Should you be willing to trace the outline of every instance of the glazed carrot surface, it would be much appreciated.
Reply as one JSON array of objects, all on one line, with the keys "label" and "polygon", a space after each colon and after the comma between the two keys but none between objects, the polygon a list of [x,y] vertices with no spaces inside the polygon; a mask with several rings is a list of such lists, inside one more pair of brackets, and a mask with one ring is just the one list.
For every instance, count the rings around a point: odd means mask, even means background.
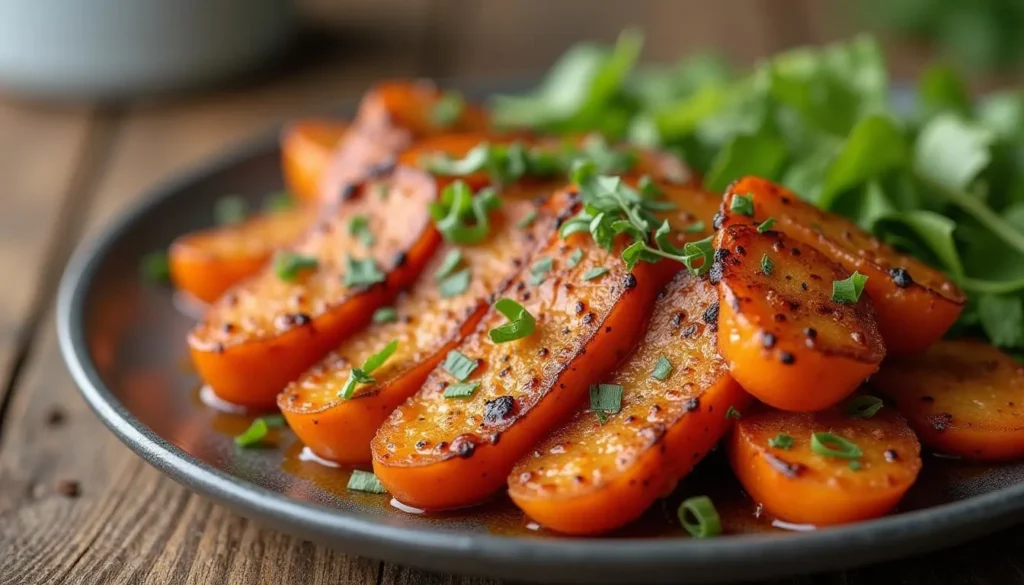
[{"label": "glazed carrot surface", "polygon": [[[941,272],[912,257],[897,252],[851,222],[800,200],[796,194],[770,181],[747,176],[730,185],[723,204],[723,210],[730,219],[759,223],[769,218],[776,220],[773,228],[817,249],[850,272],[857,271],[868,277],[865,290],[872,300],[881,332],[888,350],[892,355],[918,352],[940,339],[958,318],[966,301],[964,293]],[[738,195],[752,197],[753,217],[746,217],[731,213],[733,198]]]},{"label": "glazed carrot surface", "polygon": [[[510,201],[492,216],[491,232],[486,240],[474,245],[447,245],[442,247],[411,289],[398,297],[388,322],[374,324],[353,336],[278,396],[278,404],[296,435],[321,458],[348,464],[370,463],[370,442],[377,428],[394,409],[418,390],[427,376],[480,321],[494,295],[502,293],[509,280],[537,240],[536,234],[551,231],[554,222],[546,214],[529,225],[524,224],[536,211],[536,207],[528,201]],[[352,373],[353,364],[357,367],[392,341],[398,341],[396,352],[373,374],[376,382],[359,386],[349,400],[339,396]]]},{"label": "glazed carrot surface", "polygon": [[295,207],[246,219],[237,224],[217,227],[190,233],[176,239],[169,248],[170,277],[176,287],[205,302],[212,302],[238,281],[259,271],[267,262],[276,250],[295,242],[311,227],[316,217],[316,210],[306,207]]},{"label": "glazed carrot surface", "polygon": [[924,444],[942,453],[977,460],[1008,460],[1024,456],[1024,366],[991,345],[976,340],[944,340],[935,344],[920,354],[887,361],[871,381],[871,385],[894,400]]},{"label": "glazed carrot surface", "polygon": [[679,480],[715,445],[731,426],[730,408],[741,413],[752,400],[728,374],[726,364],[717,353],[714,309],[718,304],[717,291],[705,278],[693,276],[681,271],[657,301],[647,333],[632,356],[614,372],[593,382],[621,386],[621,411],[601,415],[586,405],[572,420],[551,434],[516,465],[508,479],[510,497],[529,517],[548,528],[568,534],[599,534],[623,525],[641,515],[655,500],[671,491]]},{"label": "glazed carrot surface", "polygon": [[[188,341],[197,372],[219,397],[230,402],[256,408],[274,408],[278,392],[345,339],[366,325],[377,308],[391,301],[398,292],[415,281],[441,241],[426,208],[436,197],[436,184],[430,176],[414,169],[399,168],[387,182],[386,197],[368,186],[341,212],[327,217],[299,243],[280,254],[258,274],[233,287],[210,308],[205,319],[191,331]],[[309,263],[304,268],[282,273],[280,263],[289,260]],[[357,217],[362,229],[355,229]]]},{"label": "glazed carrot surface", "polygon": [[716,235],[715,265],[710,274],[720,290],[718,346],[734,378],[748,391],[762,401],[780,409],[794,411],[812,411],[826,408],[842,400],[879,367],[885,352],[869,298],[863,294],[855,303],[833,300],[833,283],[850,278],[843,268],[809,246],[776,231],[759,232],[754,226],[727,222]]},{"label": "glazed carrot surface", "polygon": [[[612,370],[630,352],[641,337],[656,296],[674,269],[665,265],[640,263],[631,275],[618,257],[621,247],[609,252],[596,245],[588,235],[576,234],[565,240],[555,235],[537,249],[504,295],[521,304],[536,321],[534,332],[520,339],[497,344],[488,333],[509,320],[493,307],[475,330],[456,349],[480,365],[465,382],[475,385],[471,396],[447,399],[444,392],[457,381],[444,369],[434,369],[420,391],[395,410],[380,429],[372,444],[374,471],[391,494],[403,503],[423,509],[442,509],[477,504],[501,488],[516,461],[547,433],[574,412],[588,394],[589,384]],[[598,270],[608,271],[586,280]]]},{"label": "glazed carrot surface", "polygon": [[347,123],[334,120],[309,119],[297,121],[288,125],[283,131],[281,136],[282,170],[286,186],[295,197],[305,201],[316,202],[319,197],[319,184],[335,149],[350,127]]},{"label": "glazed carrot surface", "polygon": [[[921,467],[920,444],[904,419],[892,407],[882,408],[869,418],[853,418],[841,407],[814,413],[791,413],[765,409],[754,414],[744,415],[737,423],[729,442],[729,454],[733,470],[748,494],[772,516],[788,522],[817,525],[841,524],[878,517],[893,509],[915,480]],[[829,450],[815,449],[815,434],[819,443]]]}]

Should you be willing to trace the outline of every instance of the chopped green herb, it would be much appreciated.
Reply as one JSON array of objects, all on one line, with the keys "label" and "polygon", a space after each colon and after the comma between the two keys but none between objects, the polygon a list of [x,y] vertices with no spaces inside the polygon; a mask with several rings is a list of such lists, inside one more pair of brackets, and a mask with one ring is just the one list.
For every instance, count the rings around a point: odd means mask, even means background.
[{"label": "chopped green herb", "polygon": [[249,206],[246,200],[239,196],[232,195],[223,197],[217,200],[214,205],[214,215],[216,223],[220,225],[230,225],[242,222],[248,214],[249,210]]},{"label": "chopped green herb", "polygon": [[597,413],[601,424],[605,423],[607,419],[601,415],[614,414],[621,411],[622,395],[624,390],[622,386],[614,384],[598,384],[596,385],[591,385],[589,390],[590,398],[590,411]]},{"label": "chopped green herb", "polygon": [[711,499],[706,496],[697,496],[686,499],[682,502],[677,512],[680,523],[692,537],[701,539],[715,537],[722,533],[721,519]]},{"label": "chopped green herb", "polygon": [[603,411],[596,411],[595,414],[598,421],[602,426],[608,422],[608,418],[607,414]]},{"label": "chopped green herb", "polygon": [[375,189],[379,199],[383,200],[386,199],[389,193],[390,189],[389,185],[384,182],[375,184]]},{"label": "chopped green herb", "polygon": [[349,378],[339,393],[339,397],[347,400],[351,398],[354,393],[357,384],[369,384],[377,381],[370,374],[384,364],[394,353],[398,346],[398,339],[391,342],[380,351],[366,359],[361,367],[357,368],[353,367]]},{"label": "chopped green herb", "polygon": [[375,311],[372,318],[372,322],[375,324],[383,324],[397,321],[398,315],[397,311],[392,307],[381,307]]},{"label": "chopped green herb", "polygon": [[439,284],[439,288],[442,298],[453,298],[467,291],[471,282],[471,268],[465,268],[443,279]]},{"label": "chopped green herb", "polygon": [[431,119],[434,124],[442,128],[450,128],[457,122],[465,107],[465,100],[459,92],[449,91],[443,94],[433,107],[431,113]]},{"label": "chopped green herb", "polygon": [[858,460],[851,460],[849,463],[849,468],[853,471],[858,471],[862,469],[862,463]]},{"label": "chopped green herb", "polygon": [[295,206],[295,201],[289,193],[285,191],[281,191],[267,196],[263,201],[262,208],[265,212],[272,213],[276,213],[291,209]]},{"label": "chopped green herb", "polygon": [[553,260],[549,257],[542,257],[531,266],[531,272],[533,276],[538,282],[543,280],[546,274],[552,270],[553,266]]},{"label": "chopped green herb", "polygon": [[753,194],[735,194],[730,203],[730,211],[734,213],[746,216],[753,217],[754,213]]},{"label": "chopped green herb", "polygon": [[538,215],[536,210],[532,210],[517,222],[516,226],[521,229],[525,229],[534,223]]},{"label": "chopped green herb", "polygon": [[569,256],[567,264],[568,268],[575,268],[579,264],[583,257],[583,249],[577,248]]},{"label": "chopped green herb", "polygon": [[772,276],[774,269],[774,263],[772,259],[765,253],[762,257],[760,264],[762,273],[766,276]]},{"label": "chopped green herb", "polygon": [[609,273],[609,269],[605,267],[593,267],[585,272],[582,276],[582,280],[587,281],[593,280],[601,277],[608,273]]},{"label": "chopped green herb", "polygon": [[460,352],[456,350],[449,351],[443,364],[445,370],[460,382],[464,382],[477,368],[479,364],[477,360],[473,360]]},{"label": "chopped green herb", "polygon": [[144,280],[153,283],[165,283],[169,281],[170,275],[170,268],[168,255],[166,251],[159,250],[150,252],[143,256],[140,262],[140,272]]},{"label": "chopped green herb", "polygon": [[476,390],[480,386],[480,382],[475,382],[452,384],[447,386],[442,396],[447,399],[455,399],[472,397]]},{"label": "chopped green herb", "polygon": [[365,215],[354,215],[349,221],[349,234],[360,239],[364,245],[368,247],[373,245],[374,241],[374,237],[369,227],[369,218]]},{"label": "chopped green herb", "polygon": [[353,470],[347,485],[347,490],[377,494],[383,494],[388,493],[386,489],[374,473],[360,470]]},{"label": "chopped green herb", "polygon": [[793,438],[786,434],[781,433],[769,439],[769,447],[788,450],[793,446],[795,442]]},{"label": "chopped green herb", "polygon": [[440,202],[430,203],[430,212],[437,228],[448,241],[460,244],[473,244],[484,240],[490,232],[489,214],[502,204],[494,188],[486,188],[473,195],[469,187],[460,179],[445,187],[442,192]]},{"label": "chopped green herb", "polygon": [[775,225],[776,221],[773,217],[769,217],[764,221],[760,224],[756,228],[759,233],[763,233],[768,231]]},{"label": "chopped green herb", "polygon": [[448,252],[441,264],[435,272],[434,275],[435,280],[440,281],[454,271],[462,261],[463,257],[462,253],[459,249],[455,248]]},{"label": "chopped green herb", "polygon": [[489,332],[490,339],[495,343],[504,343],[528,337],[534,332],[536,325],[536,319],[521,305],[510,298],[501,298],[494,304],[494,308],[510,321],[506,324],[493,328]]},{"label": "chopped green herb", "polygon": [[670,375],[672,373],[673,367],[670,361],[664,356],[660,356],[656,362],[653,370],[651,376],[655,379],[662,381],[666,380]]},{"label": "chopped green herb", "polygon": [[730,405],[727,410],[725,414],[725,418],[730,419],[741,419],[742,415],[734,406]]},{"label": "chopped green herb", "polygon": [[827,432],[817,432],[812,434],[811,441],[811,448],[814,453],[824,456],[836,458],[849,459],[856,459],[862,457],[863,454],[857,445],[838,435]]},{"label": "chopped green herb", "polygon": [[710,270],[713,263],[714,249],[712,244],[713,236],[693,242],[688,242],[684,244],[682,262],[690,273],[699,276],[705,274]]},{"label": "chopped green herb", "polygon": [[357,260],[350,255],[346,255],[345,260],[345,273],[343,279],[343,284],[348,287],[363,286],[367,286],[386,281],[386,275],[377,267],[376,263],[371,257],[363,260]]},{"label": "chopped green herb", "polygon": [[303,255],[288,251],[279,251],[274,258],[274,270],[277,277],[283,281],[288,282],[295,282],[301,273],[318,269],[319,264],[317,258],[310,256]]},{"label": "chopped green herb", "polygon": [[682,228],[683,233],[690,233],[695,234],[702,233],[706,229],[706,225],[703,220],[699,220],[695,222],[687,225]]},{"label": "chopped green herb", "polygon": [[849,416],[860,419],[871,419],[884,405],[883,401],[878,397],[867,395],[857,395],[847,400],[843,405],[843,410]]},{"label": "chopped green herb", "polygon": [[272,415],[270,416],[256,418],[244,432],[234,438],[236,445],[243,447],[250,447],[261,443],[266,437],[270,429],[285,425],[285,421],[282,415]]},{"label": "chopped green herb", "polygon": [[657,184],[653,180],[650,175],[644,174],[638,181],[637,186],[640,192],[644,195],[651,198],[656,198],[662,195],[664,193]]},{"label": "chopped green herb", "polygon": [[846,304],[852,304],[858,302],[863,290],[868,277],[855,271],[848,279],[833,281],[832,300],[839,303]]}]

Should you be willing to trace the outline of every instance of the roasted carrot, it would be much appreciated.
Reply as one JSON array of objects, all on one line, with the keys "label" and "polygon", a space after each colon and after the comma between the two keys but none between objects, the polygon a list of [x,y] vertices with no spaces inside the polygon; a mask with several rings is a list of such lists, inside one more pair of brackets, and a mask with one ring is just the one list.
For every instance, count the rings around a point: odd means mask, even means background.
[{"label": "roasted carrot", "polygon": [[871,381],[872,386],[896,401],[898,410],[905,416],[924,444],[942,453],[961,456],[968,459],[994,461],[1024,457],[1024,366],[989,344],[974,340],[945,340],[937,342],[923,353],[887,361]]},{"label": "roasted carrot", "polygon": [[[743,220],[757,224],[771,218],[775,220],[773,228],[817,249],[850,272],[856,271],[868,277],[865,290],[872,301],[881,333],[890,354],[907,354],[921,351],[942,337],[957,319],[966,301],[965,295],[942,273],[914,258],[897,252],[851,222],[834,214],[827,213],[801,200],[792,192],[774,183],[760,178],[747,177],[734,182],[728,189],[723,204],[723,213],[734,221]],[[749,198],[753,209],[751,217],[733,212],[733,199],[738,196]]]},{"label": "roasted carrot", "polygon": [[854,279],[845,270],[813,248],[776,231],[759,232],[754,226],[726,222],[716,236],[715,264],[709,273],[719,286],[720,296],[718,346],[734,378],[749,392],[764,402],[782,410],[811,411],[824,409],[840,401],[877,369],[886,352],[876,324],[870,300],[864,295],[858,299],[833,297],[835,283]]},{"label": "roasted carrot", "polygon": [[[523,260],[535,243],[539,234],[546,235],[553,227],[553,218],[545,214],[528,224],[537,211],[535,205],[527,201],[509,201],[493,215],[489,237],[479,244],[463,246],[448,245],[442,248],[409,291],[399,296],[385,322],[374,324],[350,338],[317,365],[287,387],[278,398],[278,405],[300,440],[322,458],[346,464],[370,463],[370,443],[378,427],[395,408],[420,388],[427,376],[465,336],[472,332],[486,311],[493,296],[501,294],[515,270],[514,265]],[[348,400],[339,396],[352,374],[353,363],[356,367],[393,340],[399,341],[396,351],[373,375],[375,382],[358,387]]]},{"label": "roasted carrot", "polygon": [[259,271],[267,262],[275,251],[298,240],[314,222],[316,213],[314,209],[302,205],[253,217],[236,224],[192,232],[176,239],[168,251],[171,279],[176,287],[205,302],[212,302],[238,281]]},{"label": "roasted carrot", "polygon": [[200,376],[223,400],[256,408],[274,408],[278,392],[342,341],[366,325],[377,308],[389,302],[402,289],[414,282],[441,241],[428,213],[427,205],[437,197],[437,187],[432,177],[416,169],[399,167],[387,181],[387,197],[382,197],[366,184],[349,204],[340,207],[345,213],[334,213],[306,235],[303,241],[281,253],[261,272],[233,287],[210,308],[205,319],[192,330],[188,339],[193,361]]},{"label": "roasted carrot", "polygon": [[336,147],[349,129],[348,123],[332,120],[307,119],[297,121],[286,126],[282,133],[281,140],[282,167],[285,183],[292,195],[301,200],[316,203],[319,198],[319,187],[321,179]]},{"label": "roasted carrot", "polygon": [[[500,489],[513,465],[545,434],[568,417],[582,401],[591,382],[609,372],[628,354],[642,333],[657,294],[674,268],[665,265],[640,263],[630,274],[619,257],[621,245],[606,252],[587,235],[577,233],[564,240],[554,235],[541,245],[515,278],[497,308],[491,309],[474,332],[459,345],[457,350],[480,365],[457,392],[469,396],[451,397],[456,379],[442,369],[434,369],[419,392],[394,411],[378,431],[372,445],[374,471],[393,496],[405,504],[426,509],[442,509],[476,504]],[[489,337],[493,329],[498,340],[529,332],[530,315],[535,321],[535,330],[518,340],[497,343]],[[501,311],[520,317],[514,326]],[[520,302],[526,313],[519,313],[513,302]],[[518,333],[497,327],[522,327]]]},{"label": "roasted carrot", "polygon": [[668,286],[655,305],[649,329],[633,355],[615,372],[592,382],[621,387],[621,411],[608,414],[594,412],[588,407],[578,411],[573,419],[545,439],[517,464],[508,478],[510,497],[528,516],[545,527],[568,534],[597,534],[619,527],[640,516],[655,499],[671,491],[677,483],[726,433],[733,421],[726,413],[743,411],[751,399],[729,375],[725,362],[717,353],[715,322],[707,322],[718,302],[717,292],[707,279],[680,272]]},{"label": "roasted carrot", "polygon": [[847,414],[848,405],[813,413],[796,413],[767,410],[744,416],[738,421],[729,442],[729,454],[733,470],[748,494],[771,515],[788,522],[817,525],[834,525],[878,517],[892,509],[914,482],[921,467],[920,444],[904,419],[892,407],[884,407],[869,418],[857,418]]}]

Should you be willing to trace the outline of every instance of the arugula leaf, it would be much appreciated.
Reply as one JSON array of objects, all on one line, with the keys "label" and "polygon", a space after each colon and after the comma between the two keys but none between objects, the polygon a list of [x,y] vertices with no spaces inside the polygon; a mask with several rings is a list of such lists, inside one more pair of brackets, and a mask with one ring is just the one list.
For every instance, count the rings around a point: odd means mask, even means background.
[{"label": "arugula leaf", "polygon": [[974,124],[970,124],[952,114],[942,114],[934,118],[922,129],[915,146],[915,165],[919,173],[934,182],[951,189],[966,189],[977,176],[991,161],[990,147],[995,137],[991,131]]},{"label": "arugula leaf", "polygon": [[734,137],[719,153],[707,174],[704,185],[706,189],[717,192],[724,192],[731,182],[744,176],[750,175],[768,177],[776,177],[787,156],[785,143],[777,136],[771,133],[761,133],[754,135],[739,135]]},{"label": "arugula leaf", "polygon": [[997,346],[1010,348],[1024,346],[1024,300],[1018,295],[1014,296],[1002,295],[982,295],[977,306],[978,316],[982,327],[992,343]]},{"label": "arugula leaf", "polygon": [[829,209],[837,196],[849,189],[862,184],[883,174],[905,166],[909,156],[907,145],[902,132],[890,117],[883,115],[871,115],[862,119],[854,126],[841,151],[829,168],[824,180],[822,189],[816,203],[823,208]]},{"label": "arugula leaf", "polygon": [[963,268],[953,235],[956,227],[956,222],[945,216],[926,210],[914,210],[902,212],[896,212],[883,215],[879,222],[883,232],[886,226],[891,226],[896,224],[904,226],[920,239],[939,261],[953,276],[956,281],[962,279],[964,273]]}]

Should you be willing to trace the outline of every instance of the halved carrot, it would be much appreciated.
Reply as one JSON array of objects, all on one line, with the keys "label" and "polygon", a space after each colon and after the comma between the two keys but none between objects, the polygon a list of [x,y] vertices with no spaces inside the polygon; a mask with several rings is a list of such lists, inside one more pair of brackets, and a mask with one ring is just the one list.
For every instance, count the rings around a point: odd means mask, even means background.
[{"label": "halved carrot", "polygon": [[601,422],[589,408],[578,411],[574,419],[551,434],[516,466],[508,478],[510,497],[529,517],[548,528],[568,534],[598,534],[614,529],[640,516],[659,497],[669,492],[731,427],[730,406],[740,413],[752,400],[729,375],[725,362],[717,353],[714,321],[708,322],[718,301],[716,289],[707,279],[680,272],[657,301],[647,333],[632,356],[613,373],[593,381],[622,386],[622,411],[606,415],[608,422]]},{"label": "halved carrot", "polygon": [[281,133],[282,170],[286,186],[294,197],[304,201],[317,202],[319,198],[319,189],[320,181],[335,149],[350,128],[346,122],[334,120],[306,119],[288,124]]},{"label": "halved carrot", "polygon": [[174,240],[168,251],[171,279],[175,286],[206,302],[213,302],[234,284],[258,271],[264,266],[276,250],[295,242],[309,229],[316,217],[316,210],[303,206],[295,207],[252,217],[237,224],[212,228],[189,233]]},{"label": "halved carrot", "polygon": [[[536,330],[527,337],[499,344],[489,339],[489,331],[508,322],[496,309],[491,309],[476,329],[456,349],[480,365],[466,383],[477,385],[469,398],[445,398],[445,391],[456,379],[441,369],[434,370],[420,391],[395,410],[379,430],[372,444],[374,471],[393,496],[405,504],[426,509],[443,509],[476,504],[501,488],[514,464],[545,434],[568,417],[582,401],[591,382],[609,372],[628,354],[642,333],[657,294],[675,267],[641,262],[630,275],[619,256],[621,246],[609,253],[595,244],[589,235],[575,234],[564,240],[555,235],[538,248],[507,290],[506,296],[520,303],[536,320]],[[596,269],[607,269],[603,275],[594,276]]]},{"label": "halved carrot", "polygon": [[[366,325],[377,308],[389,302],[399,291],[414,282],[441,241],[426,208],[437,196],[437,185],[430,176],[418,170],[399,167],[388,181],[389,189],[386,197],[381,197],[367,184],[353,201],[341,208],[346,212],[332,214],[287,253],[316,259],[317,268],[296,274],[292,282],[281,279],[274,263],[230,290],[211,307],[205,319],[192,330],[188,339],[193,361],[200,376],[223,400],[256,408],[274,408],[278,392],[346,338]],[[347,285],[344,280],[357,274],[359,266],[364,274],[381,273],[385,281],[370,285]],[[372,246],[366,243],[362,231],[353,230],[352,220],[365,217],[365,228],[375,240]],[[360,261],[356,268],[348,269],[350,261]]]},{"label": "halved carrot", "polygon": [[[526,201],[512,201],[494,214],[491,232],[486,240],[476,245],[442,247],[412,289],[397,298],[392,321],[373,325],[353,336],[278,396],[278,405],[300,440],[322,458],[346,464],[370,463],[370,443],[376,430],[391,412],[418,390],[428,375],[464,337],[475,329],[495,295],[501,294],[515,270],[536,243],[538,233],[545,236],[553,227],[553,219],[546,214],[528,226],[524,224],[536,211],[536,205]],[[395,352],[374,374],[376,383],[360,386],[349,400],[338,395],[352,374],[353,363],[356,367],[394,340],[399,341]],[[444,289],[461,277],[466,276],[466,290]],[[448,276],[438,276],[438,269],[448,268]],[[457,267],[444,266],[457,258]]]},{"label": "halved carrot", "polygon": [[[729,454],[734,472],[749,495],[771,515],[788,522],[817,525],[833,525],[869,519],[883,515],[894,507],[914,482],[921,468],[920,444],[904,419],[892,407],[884,407],[869,418],[853,418],[839,407],[815,413],[796,413],[766,410],[744,416],[738,421],[730,439]],[[814,447],[816,433],[819,449]],[[821,445],[832,451],[820,450]]]},{"label": "halved carrot", "polygon": [[876,324],[870,300],[864,294],[855,302],[840,303],[832,299],[834,281],[846,280],[849,276],[842,268],[811,247],[776,231],[759,232],[755,227],[743,224],[731,225],[727,222],[716,235],[716,260],[710,274],[719,284],[720,297],[718,346],[734,378],[751,394],[777,408],[794,411],[811,411],[824,409],[840,401],[877,369],[886,353]]},{"label": "halved carrot", "polygon": [[[770,181],[753,177],[747,177],[734,182],[727,191],[723,204],[723,212],[733,219],[759,223],[770,217],[776,219],[773,228],[817,249],[850,272],[857,271],[868,277],[865,289],[875,308],[876,318],[888,351],[894,355],[921,351],[942,337],[957,319],[966,301],[966,296],[942,273],[914,258],[899,253],[846,219],[823,211],[801,200],[792,192]],[[736,195],[752,196],[753,217],[730,213],[733,199]]]},{"label": "halved carrot", "polygon": [[938,342],[922,353],[888,361],[871,380],[871,385],[896,401],[897,407],[926,445],[940,452],[975,460],[1005,460],[1024,457],[1024,366],[991,345],[975,340],[944,340]]}]

